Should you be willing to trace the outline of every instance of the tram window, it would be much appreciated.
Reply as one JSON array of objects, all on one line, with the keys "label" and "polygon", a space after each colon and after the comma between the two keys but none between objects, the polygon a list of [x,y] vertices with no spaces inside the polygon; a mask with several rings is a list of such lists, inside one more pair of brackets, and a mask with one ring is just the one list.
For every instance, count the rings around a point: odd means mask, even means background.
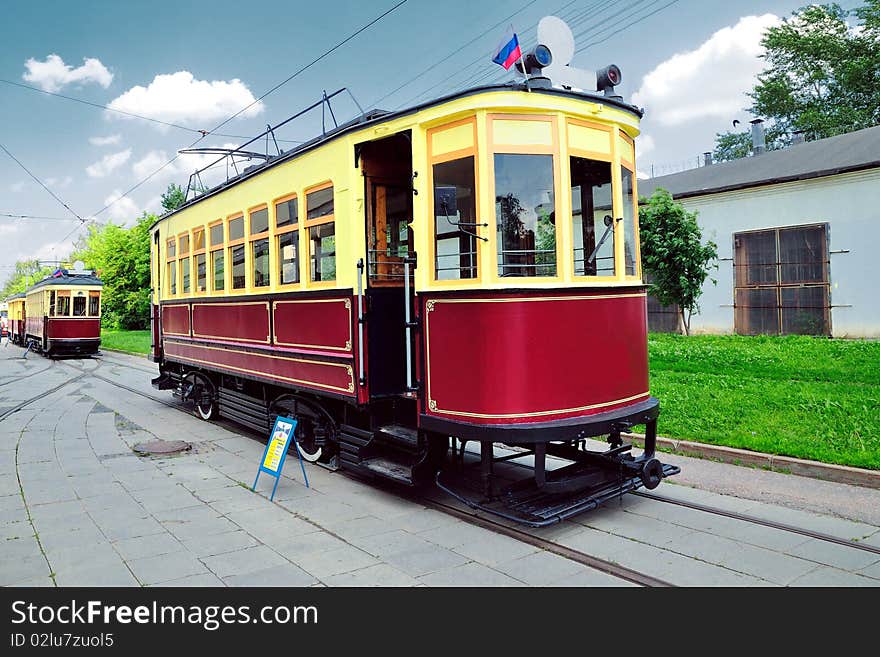
[{"label": "tram window", "polygon": [[89,300],[89,307],[88,312],[89,316],[95,317],[99,316],[100,312],[100,298],[99,293],[90,293]]},{"label": "tram window", "polygon": [[203,253],[196,256],[196,274],[197,272],[196,289],[197,292],[206,292],[206,255]]},{"label": "tram window", "polygon": [[204,229],[200,228],[193,231],[193,251],[196,252],[205,248],[205,240]]},{"label": "tram window", "polygon": [[191,278],[190,265],[190,258],[186,257],[179,260],[181,272],[182,272],[182,293],[188,293],[191,289],[190,282]]},{"label": "tram window", "polygon": [[307,220],[315,219],[334,214],[334,199],[332,186],[306,194],[307,216]]},{"label": "tram window", "polygon": [[532,277],[556,275],[556,240],[553,159],[553,155],[496,154],[494,158],[495,172],[495,201],[498,236],[498,276]]},{"label": "tram window", "polygon": [[213,290],[216,291],[223,291],[225,287],[224,260],[224,250],[214,250],[212,254]]},{"label": "tram window", "polygon": [[335,231],[334,222],[313,226],[309,229],[310,239],[311,281],[331,281],[336,279],[335,246]]},{"label": "tram window", "polygon": [[166,254],[168,258],[172,258],[176,256],[176,245],[174,239],[169,239],[167,243],[167,254]]},{"label": "tram window", "polygon": [[612,200],[611,163],[576,157],[570,157],[574,270],[575,276],[615,276],[615,258],[613,221],[610,228],[605,223],[605,217],[613,215]]},{"label": "tram window", "polygon": [[232,241],[244,238],[244,218],[240,216],[229,221],[228,236],[229,241]]},{"label": "tram window", "polygon": [[169,294],[174,295],[177,293],[177,284],[176,265],[176,261],[172,261],[168,263],[168,270],[167,279],[169,282]]},{"label": "tram window", "polygon": [[223,222],[210,226],[210,245],[215,246],[222,245],[224,240],[224,232],[222,223]]},{"label": "tram window", "polygon": [[476,217],[474,160],[472,156],[433,165],[435,253],[435,280],[449,280],[477,278],[477,221]]},{"label": "tram window", "polygon": [[298,224],[298,213],[297,198],[295,197],[279,203],[275,204],[276,214],[276,228]]},{"label": "tram window", "polygon": [[245,281],[245,249],[244,245],[239,245],[231,248],[230,252],[232,268],[232,289],[244,289],[246,284]]},{"label": "tram window", "polygon": [[56,291],[51,291],[49,296],[50,302],[49,300],[48,316],[55,316],[56,300]]},{"label": "tram window", "polygon": [[299,240],[297,231],[291,231],[278,236],[279,256],[279,266],[280,284],[290,284],[299,282],[298,245]]},{"label": "tram window", "polygon": [[189,235],[183,235],[179,237],[179,253],[182,255],[189,253]]},{"label": "tram window", "polygon": [[268,208],[263,208],[250,213],[250,235],[256,235],[264,233],[268,231]]},{"label": "tram window", "polygon": [[78,317],[82,317],[86,316],[86,296],[77,296],[73,298],[73,316]]},{"label": "tram window", "polygon": [[623,191],[623,228],[624,226],[625,275],[632,276],[636,276],[636,252],[635,229],[635,215],[633,181],[633,173],[624,167],[621,167],[621,176]]},{"label": "tram window", "polygon": [[254,287],[263,287],[270,285],[269,254],[269,239],[262,239],[252,242],[253,254],[254,278]]},{"label": "tram window", "polygon": [[58,294],[56,304],[56,316],[61,317],[66,317],[70,315],[70,296]]}]

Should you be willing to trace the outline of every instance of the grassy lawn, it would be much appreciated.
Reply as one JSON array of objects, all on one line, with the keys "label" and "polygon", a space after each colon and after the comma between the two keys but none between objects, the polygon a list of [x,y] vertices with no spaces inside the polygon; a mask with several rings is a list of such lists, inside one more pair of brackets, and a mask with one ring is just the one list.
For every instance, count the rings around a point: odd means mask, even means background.
[{"label": "grassy lawn", "polygon": [[805,337],[683,336],[652,334],[649,339],[651,393],[662,401],[658,432],[663,436],[880,470],[880,342],[833,340]]},{"label": "grassy lawn", "polygon": [[101,347],[121,351],[138,354],[146,354],[150,352],[151,338],[151,332],[148,330],[138,330],[134,331],[101,329]]}]

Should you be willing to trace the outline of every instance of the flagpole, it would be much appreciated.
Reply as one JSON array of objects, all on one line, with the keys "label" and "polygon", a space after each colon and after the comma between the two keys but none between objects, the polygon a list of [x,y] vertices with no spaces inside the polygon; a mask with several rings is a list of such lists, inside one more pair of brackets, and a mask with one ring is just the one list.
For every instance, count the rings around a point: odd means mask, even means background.
[{"label": "flagpole", "polygon": [[523,75],[524,75],[526,87],[528,92],[531,92],[528,75],[525,68],[522,54],[522,50],[520,47],[520,57],[519,59]]}]

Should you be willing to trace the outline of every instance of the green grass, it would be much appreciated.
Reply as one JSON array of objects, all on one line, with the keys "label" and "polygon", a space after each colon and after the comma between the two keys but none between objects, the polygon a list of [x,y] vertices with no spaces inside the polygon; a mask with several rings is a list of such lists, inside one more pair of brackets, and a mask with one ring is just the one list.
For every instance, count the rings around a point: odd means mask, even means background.
[{"label": "green grass", "polygon": [[662,401],[658,432],[663,436],[880,470],[880,342],[820,339],[807,337],[684,336],[652,334],[649,339],[651,392]]},{"label": "green grass", "polygon": [[138,354],[146,354],[150,352],[151,338],[151,332],[148,330],[136,330],[132,331],[124,330],[117,330],[101,329],[101,348],[116,350]]}]

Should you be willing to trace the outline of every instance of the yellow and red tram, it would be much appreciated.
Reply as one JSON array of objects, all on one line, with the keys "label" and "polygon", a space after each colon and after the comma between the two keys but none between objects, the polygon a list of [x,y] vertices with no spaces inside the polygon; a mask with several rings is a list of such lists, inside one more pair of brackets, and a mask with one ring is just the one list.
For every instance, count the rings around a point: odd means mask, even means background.
[{"label": "yellow and red tram", "polygon": [[[153,384],[192,401],[204,420],[220,414],[265,433],[277,413],[298,418],[297,438],[308,458],[409,483],[430,480],[474,506],[535,525],[554,522],[645,484],[652,488],[678,468],[660,463],[653,454],[659,405],[648,389],[646,295],[640,269],[636,193],[635,142],[642,111],[612,95],[518,84],[481,87],[392,113],[374,111],[249,170],[161,217],[152,228],[153,357],[161,372]],[[646,451],[637,457],[621,440],[621,431],[646,424]],[[609,450],[587,451],[585,437],[609,436]],[[524,479],[522,466],[504,465],[522,454],[532,454],[533,468]],[[480,443],[480,457],[464,454],[467,441]],[[496,442],[519,449],[514,454],[492,450]]]},{"label": "yellow and red tram", "polygon": [[100,345],[101,299],[102,281],[90,272],[60,269],[55,274],[39,281],[27,289],[23,305],[24,345],[48,356],[69,355],[85,355],[97,353]]},{"label": "yellow and red tram", "polygon": [[25,345],[26,294],[22,293],[18,293],[7,298],[8,312],[8,326],[9,338],[13,343],[21,346]]}]

